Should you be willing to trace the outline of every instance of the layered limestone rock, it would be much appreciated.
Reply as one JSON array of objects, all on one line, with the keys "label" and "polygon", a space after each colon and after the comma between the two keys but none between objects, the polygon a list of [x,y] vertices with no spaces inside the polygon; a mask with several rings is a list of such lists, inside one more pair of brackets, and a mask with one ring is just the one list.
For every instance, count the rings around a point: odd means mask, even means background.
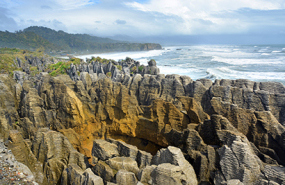
[{"label": "layered limestone rock", "polygon": [[[169,182],[171,184],[181,184],[194,185],[198,184],[197,178],[194,170],[192,166],[184,157],[180,149],[175,147],[169,146],[168,148],[164,149],[162,149],[155,155],[153,159],[153,163],[158,166],[158,167],[154,169],[152,177],[154,182],[154,184],[161,184]],[[171,179],[169,179],[165,178],[167,177]]]},{"label": "layered limestone rock", "polygon": [[89,168],[84,171],[78,166],[74,164],[70,164],[63,172],[61,179],[61,185],[77,184],[94,185],[104,185],[102,178],[99,177],[94,174]]},{"label": "layered limestone rock", "polygon": [[39,129],[34,138],[31,149],[34,155],[37,159],[43,166],[43,170],[44,174],[47,179],[47,184],[59,184],[63,170],[67,168],[69,164],[75,164],[83,170],[87,169],[86,168],[86,160],[83,154],[76,151],[65,136],[58,132],[52,131],[46,128],[47,129]]},{"label": "layered limestone rock", "polygon": [[11,79],[8,75],[2,74],[0,76],[0,137],[6,139],[8,138],[9,134],[9,130],[14,129],[17,125],[19,118],[17,111],[19,104],[21,89],[22,89],[21,85],[15,83],[15,81]]},{"label": "layered limestone rock", "polygon": [[[44,72],[32,78],[26,71],[14,73],[14,80],[7,75],[0,75],[0,137],[5,139],[9,137],[11,150],[24,152],[14,156],[31,168],[36,178],[45,183],[57,184],[63,182],[68,184],[72,183],[70,171],[77,177],[77,183],[93,182],[85,179],[98,179],[93,176],[93,172],[102,178],[105,184],[109,183],[133,183],[158,184],[167,182],[177,184],[193,183],[208,184],[265,184],[284,183],[284,170],[281,165],[285,164],[284,132],[285,116],[285,88],[283,84],[272,82],[255,82],[247,80],[216,80],[213,84],[212,80],[202,79],[194,81],[189,77],[176,75],[164,75],[160,74],[155,62],[150,60],[147,66],[143,66],[138,62],[128,58],[124,61],[103,63],[98,61],[73,65],[68,69],[68,75],[53,77]],[[29,59],[31,64],[46,67],[37,60]],[[34,170],[41,165],[43,170]],[[12,128],[19,132],[9,132]],[[193,182],[188,178],[193,176]]]}]

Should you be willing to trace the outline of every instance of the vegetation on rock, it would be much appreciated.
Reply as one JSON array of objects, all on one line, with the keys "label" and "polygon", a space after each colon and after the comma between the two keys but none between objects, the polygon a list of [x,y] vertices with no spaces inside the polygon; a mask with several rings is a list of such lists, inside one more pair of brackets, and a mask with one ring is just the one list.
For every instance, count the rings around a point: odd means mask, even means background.
[{"label": "vegetation on rock", "polygon": [[[26,59],[24,58],[32,56],[33,57],[38,57],[40,58],[47,57],[47,56],[43,51],[39,49],[34,52],[32,52],[28,50],[19,49],[15,48],[0,48],[0,72],[3,74],[8,74],[12,76],[13,76],[13,71],[22,71],[22,70],[21,66],[20,68],[17,59],[17,58],[23,61],[23,65],[26,64]],[[36,69],[32,67],[32,71],[36,71]]]},{"label": "vegetation on rock", "polygon": [[24,49],[35,50],[38,48],[43,47],[45,51],[51,54],[60,54],[73,53],[82,54],[102,52],[119,51],[137,51],[144,50],[161,49],[161,46],[159,44],[147,43],[133,43],[121,42],[111,39],[92,36],[85,34],[71,34],[61,31],[57,31],[44,27],[33,26],[27,28],[22,31],[18,31],[15,33],[7,32],[9,31],[4,32],[0,31],[0,47],[14,47]]}]

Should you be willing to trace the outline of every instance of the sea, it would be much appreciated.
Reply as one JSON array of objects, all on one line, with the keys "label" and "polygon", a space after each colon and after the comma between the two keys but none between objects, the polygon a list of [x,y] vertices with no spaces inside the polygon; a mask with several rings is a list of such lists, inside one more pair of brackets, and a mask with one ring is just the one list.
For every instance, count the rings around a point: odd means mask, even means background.
[{"label": "sea", "polygon": [[91,56],[99,57],[108,59],[121,60],[129,57],[138,61],[142,64],[147,65],[147,62],[151,59],[155,59],[160,70],[160,73],[165,74],[176,74],[189,76],[194,80],[205,78],[213,80],[218,79],[247,79],[260,82],[269,81],[274,81],[283,83],[285,86],[285,45],[192,45],[188,46],[166,46],[161,50],[157,50],[133,52],[106,53],[89,55],[77,56],[77,57],[82,59],[91,58]]}]

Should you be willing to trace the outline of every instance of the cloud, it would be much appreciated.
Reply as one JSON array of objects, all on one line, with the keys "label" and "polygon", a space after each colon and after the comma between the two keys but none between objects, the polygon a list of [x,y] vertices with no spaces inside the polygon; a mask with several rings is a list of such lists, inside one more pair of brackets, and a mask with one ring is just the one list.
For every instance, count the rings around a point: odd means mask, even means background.
[{"label": "cloud", "polygon": [[[173,25],[176,26],[181,26],[180,34],[210,34],[225,33],[229,34],[236,33],[245,33],[252,28],[252,22],[258,21],[261,25],[264,22],[260,20],[255,20],[251,17],[245,18],[247,14],[246,10],[250,12],[254,10],[259,11],[262,18],[266,19],[266,15],[268,11],[284,10],[285,6],[285,2],[281,0],[274,0],[270,1],[264,0],[238,0],[234,1],[222,0],[217,1],[207,0],[192,1],[186,0],[151,0],[147,3],[131,2],[126,2],[125,5],[133,9],[141,12],[145,12],[150,14],[155,12],[169,16],[174,16],[179,17],[183,20],[184,24],[182,25]],[[279,21],[277,24],[281,25],[283,21]],[[215,14],[219,14],[222,16],[215,16]],[[279,15],[275,15],[276,18],[281,16]],[[211,27],[202,27],[207,25]],[[230,15],[225,17],[225,14]],[[238,13],[242,11],[244,13]],[[203,31],[199,30],[203,28]]]},{"label": "cloud", "polygon": [[42,5],[41,8],[42,9],[53,9],[51,7],[46,5]]},{"label": "cloud", "polygon": [[81,8],[85,6],[88,6],[93,5],[99,3],[99,1],[95,0],[53,0],[53,2],[61,7],[65,10],[68,10]]},{"label": "cloud", "polygon": [[8,15],[8,10],[6,8],[0,7],[0,30],[5,31],[3,30],[11,31],[15,31],[15,28],[16,30],[18,26],[15,20]]},{"label": "cloud", "polygon": [[127,21],[118,19],[114,22],[117,24],[121,24],[122,25],[126,24],[126,22]]},{"label": "cloud", "polygon": [[28,20],[24,22],[21,23],[27,25],[26,27],[31,26],[42,26],[57,30],[67,30],[66,25],[59,21],[55,19],[51,20],[41,20],[37,21],[33,20]]},{"label": "cloud", "polygon": [[195,21],[201,24],[208,25],[213,25],[214,23],[213,22],[209,20],[199,19],[193,19],[193,21]]},{"label": "cloud", "polygon": [[[285,30],[284,19],[285,21],[285,4],[284,0],[250,0],[238,0],[234,1],[222,0],[215,1],[211,0],[131,0],[106,0],[102,1],[96,0],[24,0],[26,1],[18,0],[13,1],[9,0],[1,0],[0,5],[4,3],[7,8],[7,13],[0,12],[2,18],[11,23],[10,29],[16,27],[21,29],[33,25],[46,26],[55,29],[60,29],[67,32],[74,33],[85,33],[100,36],[107,36],[119,34],[129,35],[133,37],[142,36],[155,36],[160,35],[164,36],[187,35],[197,35],[230,34],[279,33]],[[7,27],[3,26],[0,28],[4,29]]]}]

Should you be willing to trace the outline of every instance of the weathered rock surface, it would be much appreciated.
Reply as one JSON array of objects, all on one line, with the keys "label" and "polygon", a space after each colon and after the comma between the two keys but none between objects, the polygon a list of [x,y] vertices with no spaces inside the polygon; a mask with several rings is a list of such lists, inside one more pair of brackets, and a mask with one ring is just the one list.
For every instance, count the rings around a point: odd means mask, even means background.
[{"label": "weathered rock surface", "polygon": [[126,171],[127,170],[119,170],[117,174],[116,175],[116,181],[118,185],[137,185],[137,181],[138,182],[134,173]]},{"label": "weathered rock surface", "polygon": [[115,144],[107,142],[108,141],[102,140],[94,140],[93,148],[92,151],[92,155],[98,158],[99,159],[104,161],[110,158],[112,158],[118,156],[119,156],[119,151],[118,153],[117,146]]},{"label": "weathered rock surface", "polygon": [[134,159],[127,157],[114,157],[114,158],[107,160],[106,163],[113,169],[117,171],[121,170],[122,169],[127,171],[132,172],[137,175],[139,171],[139,169],[137,163]]},{"label": "weathered rock surface", "polygon": [[[183,183],[188,184],[194,184],[192,185],[198,184],[197,178],[194,170],[191,164],[185,159],[183,154],[180,149],[175,147],[170,146],[165,149],[161,149],[161,150],[157,152],[153,159],[153,164],[158,165],[162,164],[162,166],[158,166],[158,167],[157,171],[165,169],[165,174],[168,168],[171,169],[171,165],[177,166],[173,172],[177,171],[179,167],[179,174],[181,173],[183,181]],[[171,176],[177,176],[172,174]],[[167,165],[168,162],[170,165]],[[165,164],[162,163],[167,163]]]},{"label": "weathered rock surface", "polygon": [[198,184],[196,180],[196,183],[194,180],[191,182],[188,180],[190,177],[183,173],[182,169],[178,166],[173,165],[169,163],[165,163],[158,165],[152,172],[151,174],[152,178],[152,183],[150,184],[157,185],[166,184],[175,185],[179,185],[188,184],[186,185],[194,184]]},{"label": "weathered rock surface", "polygon": [[109,165],[102,161],[99,161],[93,168],[92,166],[92,171],[97,175],[99,176],[106,181],[112,182],[113,180],[114,182],[114,177],[115,175],[113,170]]},{"label": "weathered rock surface", "polygon": [[76,151],[65,136],[58,132],[52,131],[46,128],[43,128],[38,131],[36,135],[32,144],[32,151],[35,156],[40,163],[42,163],[43,167],[44,174],[47,179],[47,184],[56,184],[60,182],[61,175],[64,169],[66,169],[69,164],[75,164],[83,170],[87,169],[86,168],[86,160],[83,154]]},{"label": "weathered rock surface", "polygon": [[61,185],[75,184],[94,185],[104,185],[102,178],[99,177],[94,174],[89,168],[84,171],[78,166],[74,164],[70,164],[63,172],[61,179]]},{"label": "weathered rock surface", "polygon": [[[72,174],[79,178],[78,183],[93,182],[85,179],[98,179],[93,173],[101,177],[104,183],[129,183],[158,184],[162,183],[187,184],[284,184],[285,147],[284,143],[285,107],[285,86],[274,82],[255,82],[247,80],[216,80],[213,84],[212,80],[202,79],[194,81],[189,77],[176,75],[161,75],[154,60],[149,61],[148,66],[143,66],[138,62],[128,58],[124,61],[104,63],[96,62],[71,65],[67,75],[52,77],[44,72],[34,77],[29,74],[29,68],[21,61],[17,61],[17,66],[25,68],[22,72],[14,72],[14,80],[7,75],[0,75],[0,137],[6,140],[9,138],[9,146],[15,154],[16,159],[28,166],[39,183],[50,184],[71,183]],[[26,58],[30,65],[39,65],[39,70],[44,70],[47,65],[37,58]]]}]

